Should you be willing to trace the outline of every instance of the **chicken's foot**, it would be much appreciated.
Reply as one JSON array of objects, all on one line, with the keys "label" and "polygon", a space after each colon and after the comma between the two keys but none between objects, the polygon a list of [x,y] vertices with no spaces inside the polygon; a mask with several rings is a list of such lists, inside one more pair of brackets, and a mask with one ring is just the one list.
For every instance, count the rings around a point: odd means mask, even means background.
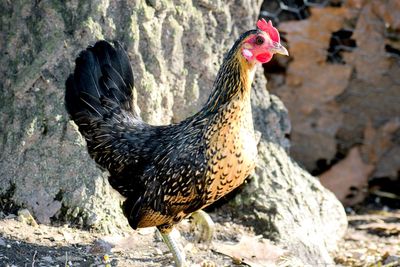
[{"label": "chicken's foot", "polygon": [[164,241],[168,247],[172,254],[175,262],[175,266],[178,267],[187,267],[185,256],[185,252],[182,250],[180,248],[176,240],[173,238],[172,233],[171,231],[166,233],[163,233],[163,232],[159,230],[160,233]]},{"label": "chicken's foot", "polygon": [[196,225],[200,226],[200,236],[199,241],[209,244],[211,243],[215,229],[215,225],[211,218],[207,213],[202,210],[194,211],[191,215]]}]

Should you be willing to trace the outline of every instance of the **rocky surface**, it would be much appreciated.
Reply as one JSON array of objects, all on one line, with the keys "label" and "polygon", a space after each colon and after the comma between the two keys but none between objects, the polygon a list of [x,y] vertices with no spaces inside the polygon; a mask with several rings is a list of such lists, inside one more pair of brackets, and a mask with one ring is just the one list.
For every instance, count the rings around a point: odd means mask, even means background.
[{"label": "rocky surface", "polygon": [[338,202],[333,194],[326,189],[312,176],[287,157],[286,153],[282,147],[273,142],[261,141],[258,148],[260,159],[255,174],[246,186],[241,194],[237,195],[232,205],[237,208],[248,223],[255,225],[258,233],[262,233],[270,239],[275,241],[289,251],[286,256],[291,262],[288,266],[303,266],[309,264],[313,266],[321,264],[334,264],[328,252],[335,250],[337,243],[344,236],[347,226],[347,222],[342,205]]},{"label": "rocky surface", "polygon": [[[69,121],[63,105],[64,81],[73,68],[73,61],[81,49],[101,38],[120,40],[127,49],[134,70],[136,103],[144,120],[154,124],[164,124],[178,121],[196,112],[205,101],[223,55],[241,32],[254,27],[261,3],[243,0],[228,4],[221,1],[119,1],[98,0],[94,1],[37,1],[30,3],[23,1],[4,1],[0,4],[1,28],[0,48],[2,55],[0,59],[0,86],[5,89],[0,92],[0,119],[6,127],[0,128],[0,178],[1,209],[14,210],[21,205],[28,208],[39,223],[49,223],[53,221],[63,221],[108,232],[120,232],[126,229],[126,222],[120,211],[118,197],[107,184],[106,175],[101,172],[89,158],[83,141],[73,124]],[[254,87],[253,98],[254,117],[256,128],[261,134],[259,149],[261,160],[254,179],[232,205],[243,209],[243,213],[238,215],[257,225],[257,230],[290,250],[290,257],[304,264],[318,261],[332,263],[328,253],[335,245],[336,239],[328,236],[334,234],[339,239],[346,226],[343,209],[334,196],[321,186],[319,182],[296,165],[286,154],[289,144],[286,138],[290,128],[286,110],[280,100],[265,91],[265,79],[258,73]]]},{"label": "rocky surface", "polygon": [[[91,265],[102,266],[108,264],[112,266],[135,267],[147,266],[151,267],[172,266],[172,256],[153,228],[108,235],[84,231],[64,225],[60,227],[33,224],[10,215],[6,218],[0,213],[0,262],[5,266],[87,266]],[[188,231],[192,228],[186,219],[177,227],[181,232],[179,239],[184,246],[192,267],[231,266],[271,267],[276,266],[306,266],[302,264],[287,263],[287,250],[278,247],[260,236],[256,236],[252,227],[246,227],[222,209],[215,213],[210,213],[216,224],[216,234],[210,247],[195,243],[197,239],[196,231]],[[383,266],[387,267],[400,266],[400,216],[399,211],[375,211],[371,209],[359,215],[349,215],[349,228],[343,240],[339,242],[338,249],[332,254],[336,264],[331,266]]]}]

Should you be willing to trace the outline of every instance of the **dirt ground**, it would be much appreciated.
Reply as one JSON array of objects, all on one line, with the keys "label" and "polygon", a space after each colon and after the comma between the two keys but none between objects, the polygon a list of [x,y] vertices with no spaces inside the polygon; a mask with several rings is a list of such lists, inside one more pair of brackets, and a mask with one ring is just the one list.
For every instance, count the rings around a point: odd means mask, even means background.
[{"label": "dirt ground", "polygon": [[[106,235],[64,226],[57,227],[42,225],[38,225],[30,219],[29,214],[21,216],[3,214],[0,218],[0,266],[95,266],[149,266],[153,267],[168,266],[173,266],[172,257],[167,248],[154,228],[142,229],[138,231],[129,231],[122,235]],[[193,235],[192,226],[188,221],[183,221],[178,228],[182,235],[176,232],[177,236],[184,247],[188,260],[192,266],[273,266],[278,259],[282,255],[282,251],[261,237],[255,235],[254,230],[225,218],[221,221],[221,214],[213,213],[211,215],[216,222],[216,230],[212,244],[208,246],[197,242],[198,237]],[[400,210],[369,212],[356,215],[349,215],[349,229],[338,250],[333,255],[338,266],[371,266],[389,267],[400,266]],[[260,251],[255,256],[253,251]]]},{"label": "dirt ground", "polygon": [[[129,230],[125,233],[120,235],[109,235],[72,228],[66,225],[58,227],[36,224],[29,213],[22,216],[11,215],[0,217],[0,267],[25,266],[117,266],[130,267],[143,266],[156,267],[173,266],[172,255],[154,228],[139,229],[138,231]],[[211,216],[215,222],[215,231],[212,244],[198,243],[199,236],[194,235],[199,232],[188,219],[183,221],[177,226],[178,231],[173,232],[179,243],[183,245],[187,259],[191,266],[211,267],[216,266],[262,266],[266,264],[270,266],[274,265],[272,261],[277,260],[282,253],[280,249],[272,245],[267,240],[255,235],[252,229],[237,223],[233,223],[231,218],[220,219],[226,215],[212,213]],[[263,254],[256,260],[246,260],[256,256],[249,254],[256,249]],[[252,248],[248,249],[243,253],[243,246]]]},{"label": "dirt ground", "polygon": [[348,215],[349,227],[344,239],[340,242],[338,251],[333,254],[336,263],[344,266],[369,267],[400,267],[400,210],[384,210],[371,210],[365,211],[361,214],[356,214]]}]

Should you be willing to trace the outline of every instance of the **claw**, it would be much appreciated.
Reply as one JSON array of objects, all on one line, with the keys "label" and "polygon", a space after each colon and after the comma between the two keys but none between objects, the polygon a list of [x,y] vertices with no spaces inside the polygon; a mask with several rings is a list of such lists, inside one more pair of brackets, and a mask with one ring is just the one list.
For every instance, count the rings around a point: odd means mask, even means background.
[{"label": "claw", "polygon": [[207,213],[202,210],[194,211],[191,215],[196,225],[200,226],[200,235],[199,240],[200,242],[204,242],[207,244],[211,244],[215,229],[215,225],[211,218]]},{"label": "claw", "polygon": [[[198,210],[191,215],[194,220],[195,224],[200,227],[200,236],[199,241],[204,242],[208,245],[212,244],[211,243],[215,228],[215,225],[210,216],[205,212],[201,210]],[[164,241],[168,247],[172,254],[175,262],[175,267],[188,267],[188,265],[185,258],[185,254],[182,248],[178,245],[177,241],[173,238],[172,233],[170,229],[166,230],[167,229],[157,228],[161,235]]]}]

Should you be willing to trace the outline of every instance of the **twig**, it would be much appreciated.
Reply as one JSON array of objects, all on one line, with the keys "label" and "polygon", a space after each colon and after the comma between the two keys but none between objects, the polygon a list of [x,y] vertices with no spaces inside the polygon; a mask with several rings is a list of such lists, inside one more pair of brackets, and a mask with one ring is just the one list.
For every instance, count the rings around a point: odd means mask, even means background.
[{"label": "twig", "polygon": [[400,199],[400,196],[396,194],[389,192],[378,190],[370,190],[370,193],[380,197],[388,198],[393,199]]},{"label": "twig", "polygon": [[66,250],[65,255],[65,267],[68,267],[68,253]]},{"label": "twig", "polygon": [[37,250],[36,249],[33,255],[32,261],[32,265],[30,266],[34,267],[35,263],[35,258],[37,254]]}]

